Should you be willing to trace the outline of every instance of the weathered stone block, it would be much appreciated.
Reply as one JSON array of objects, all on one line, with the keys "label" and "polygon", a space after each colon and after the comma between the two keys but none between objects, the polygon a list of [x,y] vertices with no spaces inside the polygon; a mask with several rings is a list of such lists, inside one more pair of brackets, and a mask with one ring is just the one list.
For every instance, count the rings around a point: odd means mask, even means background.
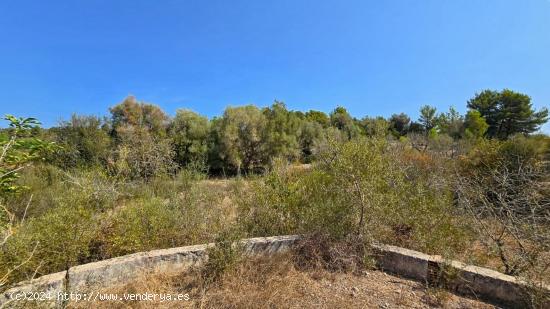
[{"label": "weathered stone block", "polygon": [[67,272],[64,271],[47,275],[28,281],[22,282],[0,294],[0,307],[3,308],[37,307],[44,308],[54,308],[61,307],[63,302],[61,297],[59,299],[59,293],[63,293],[65,290]]},{"label": "weathered stone block", "polygon": [[171,272],[179,272],[184,271],[190,267],[198,265],[202,263],[206,260],[206,249],[209,245],[198,245],[196,246],[191,246],[151,251],[143,253],[139,253],[83,265],[70,268],[68,274],[68,282],[69,292],[82,292],[94,286],[106,286],[125,283],[139,276],[143,271],[160,272],[166,273]]},{"label": "weathered stone block", "polygon": [[446,288],[456,293],[482,299],[497,304],[515,308],[526,308],[528,305],[528,285],[515,277],[503,274],[499,272],[485,268],[469,265],[456,261],[452,261],[443,267],[450,267],[451,275],[446,278]]},{"label": "weathered stone block", "polygon": [[421,281],[426,282],[428,278],[428,265],[432,258],[431,256],[415,251],[398,247],[387,245],[378,245],[374,246],[377,263],[382,270],[398,274],[405,277]]},{"label": "weathered stone block", "polygon": [[249,255],[268,255],[272,254],[288,252],[292,246],[296,244],[299,239],[300,241],[300,236],[296,235],[291,235],[287,236],[262,237],[246,239],[241,241],[242,246],[243,245],[245,253]]}]

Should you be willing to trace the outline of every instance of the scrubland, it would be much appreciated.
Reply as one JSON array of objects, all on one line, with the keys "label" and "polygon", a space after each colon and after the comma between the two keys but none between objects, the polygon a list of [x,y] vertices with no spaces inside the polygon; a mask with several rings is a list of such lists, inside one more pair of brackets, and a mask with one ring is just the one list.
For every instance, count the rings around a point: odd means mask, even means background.
[{"label": "scrubland", "polygon": [[[549,136],[498,130],[485,122],[481,113],[472,112],[469,117],[447,114],[437,118],[427,109],[418,132],[399,115],[391,120],[369,118],[359,122],[339,107],[330,115],[291,112],[279,103],[262,111],[254,107],[229,108],[223,117],[210,121],[184,110],[168,125],[154,120],[159,111],[147,104],[126,101],[111,109],[112,120],[104,123],[98,119],[74,116],[71,122],[46,130],[36,128],[34,120],[9,118],[12,128],[2,131],[1,182],[2,190],[0,280],[2,290],[17,282],[86,263],[141,251],[212,242],[222,245],[243,237],[301,234],[315,244],[278,263],[242,261],[238,252],[219,246],[205,272],[167,278],[150,276],[120,289],[137,290],[153,285],[160,290],[192,290],[194,305],[206,307],[254,307],[258,300],[269,306],[279,300],[281,307],[383,306],[467,306],[485,306],[435,290],[421,289],[419,284],[386,276],[374,270],[369,246],[374,243],[391,244],[490,268],[525,279],[535,288],[550,279],[550,141]],[[541,301],[534,292],[529,302],[535,308]],[[135,122],[133,108],[147,116]],[[400,296],[384,286],[402,286]]]}]

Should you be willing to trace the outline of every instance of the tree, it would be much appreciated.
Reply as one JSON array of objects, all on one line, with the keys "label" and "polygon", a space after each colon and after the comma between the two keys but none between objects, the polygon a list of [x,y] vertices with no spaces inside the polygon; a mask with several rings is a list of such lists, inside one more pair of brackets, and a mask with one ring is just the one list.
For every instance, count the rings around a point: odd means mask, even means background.
[{"label": "tree", "polygon": [[480,112],[476,110],[470,110],[466,115],[464,123],[466,137],[480,138],[484,136],[489,126],[484,118],[482,117]]},{"label": "tree", "polygon": [[171,142],[166,136],[166,130],[168,126],[168,117],[158,106],[137,101],[135,97],[129,96],[121,103],[111,108],[112,122],[112,132],[116,137],[116,148],[109,160],[109,169],[113,171],[118,175],[131,178],[142,178],[147,180],[155,176],[173,172],[175,165],[173,160],[174,154]]},{"label": "tree", "polygon": [[405,136],[408,131],[410,122],[410,118],[407,114],[403,113],[399,113],[401,114],[394,114],[390,117],[389,122],[389,127],[391,132],[396,136]]},{"label": "tree", "polygon": [[108,156],[111,141],[105,123],[99,118],[95,116],[84,116],[73,114],[71,120],[61,122],[59,127],[51,129],[55,134],[55,140],[62,148],[52,160],[65,167],[72,167],[80,165],[96,165],[105,162]]},{"label": "tree", "polygon": [[320,124],[323,128],[328,128],[326,127],[330,126],[331,122],[330,118],[323,112],[314,110],[309,110],[311,111],[306,112],[305,117],[308,121],[312,121]]},{"label": "tree", "polygon": [[164,135],[168,118],[168,116],[158,106],[142,102],[138,102],[134,96],[128,96],[124,101],[117,105],[110,108],[110,110],[112,117],[112,124],[116,134],[119,130],[124,130],[128,127],[131,126],[139,128],[143,128],[156,135]]},{"label": "tree", "polygon": [[[20,191],[21,187],[14,183],[19,177],[19,172],[33,162],[42,158],[45,152],[55,148],[55,144],[43,141],[37,138],[32,137],[30,133],[40,124],[36,118],[20,118],[10,115],[6,115],[4,119],[10,121],[7,139],[0,136],[0,247],[3,251],[5,245],[18,229],[25,218],[25,214],[19,221],[13,213],[8,208],[3,205],[4,199],[7,195],[15,192]],[[0,287],[5,287],[5,284],[9,282],[11,273],[18,268],[27,263],[34,253],[34,249],[29,255],[27,259],[12,268],[8,268],[5,273],[0,274]]]},{"label": "tree", "polygon": [[380,116],[374,117],[369,117],[367,116],[360,120],[360,125],[362,130],[364,134],[370,137],[377,136],[385,135],[389,129],[391,131],[391,123],[384,118]]},{"label": "tree", "polygon": [[207,118],[187,109],[181,109],[176,111],[176,115],[169,127],[169,136],[172,140],[174,146],[176,162],[181,166],[184,166],[194,162],[205,162],[208,149],[208,141],[210,130],[210,124]]},{"label": "tree", "polygon": [[132,179],[140,179],[149,180],[157,176],[172,174],[175,170],[174,153],[170,140],[165,138],[159,137],[142,128],[129,127],[118,134],[119,142],[109,161],[109,167],[112,172],[118,176],[125,177]]},{"label": "tree", "polygon": [[508,89],[505,89],[500,92],[488,90],[483,91],[468,101],[467,106],[471,109],[478,111],[485,120],[489,126],[487,130],[487,136],[496,138],[505,139],[517,133],[526,134],[532,133],[538,130],[548,119],[548,109],[544,108],[538,111],[533,109],[530,97],[524,94],[518,93]]},{"label": "tree", "polygon": [[313,157],[315,154],[315,149],[323,137],[323,134],[325,130],[322,125],[318,122],[314,121],[302,121],[301,126],[299,140],[303,160],[307,163],[311,162]]},{"label": "tree", "polygon": [[446,134],[455,139],[457,139],[461,137],[464,124],[464,118],[455,108],[451,106],[448,112],[439,114],[436,119],[436,126],[438,129],[439,133]]},{"label": "tree", "polygon": [[419,123],[423,126],[424,130],[424,132],[428,132],[433,128],[436,126],[436,108],[428,105],[425,105],[421,107],[420,112]]},{"label": "tree", "polygon": [[223,117],[218,121],[216,121],[215,138],[219,143],[219,157],[239,174],[241,170],[250,171],[264,166],[266,162],[263,139],[266,122],[266,117],[256,106],[250,105],[238,107],[228,107],[225,111]]},{"label": "tree", "polygon": [[348,112],[344,107],[339,106],[333,110],[330,114],[330,121],[332,126],[344,132],[349,140],[351,139],[359,134],[359,128],[355,124],[354,120]]},{"label": "tree", "polygon": [[273,158],[281,156],[289,160],[296,160],[300,154],[300,148],[298,142],[298,136],[300,135],[301,121],[294,113],[288,111],[284,103],[276,100],[270,108],[266,108],[262,111],[267,120],[266,127],[264,133],[265,148],[266,154],[269,158]]},{"label": "tree", "polygon": [[43,158],[47,151],[51,151],[58,148],[56,144],[43,141],[31,135],[32,130],[40,125],[37,119],[33,118],[18,118],[12,115],[6,115],[4,119],[10,122],[8,131],[9,136],[5,138],[0,136],[0,197],[6,193],[18,191],[21,188],[13,183],[19,178],[19,172],[26,167],[32,162]]},{"label": "tree", "polygon": [[414,121],[410,121],[412,122],[410,123],[408,133],[420,133],[424,131],[423,125],[418,122]]}]

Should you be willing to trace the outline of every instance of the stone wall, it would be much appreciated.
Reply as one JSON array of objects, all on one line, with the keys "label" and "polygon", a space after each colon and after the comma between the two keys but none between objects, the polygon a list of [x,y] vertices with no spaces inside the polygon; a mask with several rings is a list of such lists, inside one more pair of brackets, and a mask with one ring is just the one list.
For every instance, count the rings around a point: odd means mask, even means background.
[{"label": "stone wall", "polygon": [[[41,293],[53,299],[40,301],[42,305],[52,307],[64,307],[63,298],[58,297],[59,293],[86,293],[98,286],[102,288],[128,282],[140,275],[143,270],[154,273],[175,273],[184,271],[194,266],[199,266],[207,260],[207,248],[214,244],[207,244],[166,249],[138,253],[73,267],[66,271],[48,275],[26,282],[19,284],[0,295],[0,308],[9,307],[17,303],[11,295],[17,295],[21,293]],[[241,241],[245,252],[249,255],[271,255],[288,251],[298,240],[299,236],[276,236],[272,237],[251,238]]]},{"label": "stone wall", "polygon": [[[526,308],[528,304],[528,296],[533,287],[518,278],[506,275],[490,269],[464,264],[458,261],[446,260],[438,256],[433,256],[398,247],[386,245],[379,245],[374,247],[376,253],[375,258],[379,266],[382,270],[423,282],[430,286],[436,286],[445,288],[455,293],[468,296],[502,306],[510,308]],[[538,287],[540,293],[550,297],[550,286],[545,285]],[[543,308],[550,308],[550,303],[541,304]]]},{"label": "stone wall", "polygon": [[[47,303],[51,307],[61,307],[65,304],[56,295],[69,292],[87,293],[97,286],[105,287],[126,283],[140,275],[142,271],[167,273],[172,272],[181,272],[194,266],[199,266],[207,260],[207,248],[214,244],[205,244],[138,253],[83,265],[72,267],[67,271],[46,275],[28,282],[23,282],[0,295],[0,306],[9,307],[16,302],[10,300],[12,295],[23,292],[42,292],[54,296],[49,302],[42,302],[43,306]],[[456,293],[467,295],[507,307],[524,307],[528,285],[517,278],[505,275],[489,269],[467,265],[454,261],[446,261],[437,256],[432,256],[399,247],[384,245],[375,246],[375,258],[380,268],[385,271],[424,282],[429,285],[442,286]],[[289,251],[300,240],[300,236],[276,236],[272,237],[253,238],[242,240],[244,251],[249,255],[272,255]],[[550,287],[542,287],[544,293],[550,294]]]}]

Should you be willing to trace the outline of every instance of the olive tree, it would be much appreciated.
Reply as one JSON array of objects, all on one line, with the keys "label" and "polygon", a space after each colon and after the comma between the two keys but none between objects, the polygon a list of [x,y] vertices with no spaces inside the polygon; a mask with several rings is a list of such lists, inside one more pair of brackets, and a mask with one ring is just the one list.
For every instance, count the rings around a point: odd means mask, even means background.
[{"label": "olive tree", "polygon": [[197,162],[201,163],[205,162],[208,150],[210,128],[210,124],[207,118],[187,109],[181,109],[176,112],[176,115],[170,124],[169,129],[169,136],[174,144],[175,158],[176,162],[181,166],[185,166]]},{"label": "olive tree", "polygon": [[267,121],[264,133],[265,148],[266,154],[269,158],[282,157],[290,161],[298,159],[300,155],[299,139],[301,127],[301,119],[294,113],[287,110],[285,104],[282,102],[275,101],[275,103],[269,108],[264,109],[263,111]]},{"label": "olive tree", "polygon": [[168,118],[168,116],[156,105],[140,102],[133,96],[128,96],[121,103],[110,108],[110,110],[112,117],[112,125],[115,133],[122,129],[129,127],[134,127],[144,129],[155,135],[164,135]]},{"label": "olive tree", "polygon": [[359,136],[360,130],[356,124],[353,118],[344,107],[338,106],[330,114],[330,122],[332,126],[344,132],[348,139],[350,140],[355,137]]},{"label": "olive tree", "polygon": [[225,111],[222,118],[216,122],[215,134],[219,145],[219,154],[220,158],[239,174],[243,170],[247,172],[265,166],[267,160],[265,151],[264,132],[266,125],[266,118],[262,111],[255,106],[251,105],[237,107],[228,107]]}]

